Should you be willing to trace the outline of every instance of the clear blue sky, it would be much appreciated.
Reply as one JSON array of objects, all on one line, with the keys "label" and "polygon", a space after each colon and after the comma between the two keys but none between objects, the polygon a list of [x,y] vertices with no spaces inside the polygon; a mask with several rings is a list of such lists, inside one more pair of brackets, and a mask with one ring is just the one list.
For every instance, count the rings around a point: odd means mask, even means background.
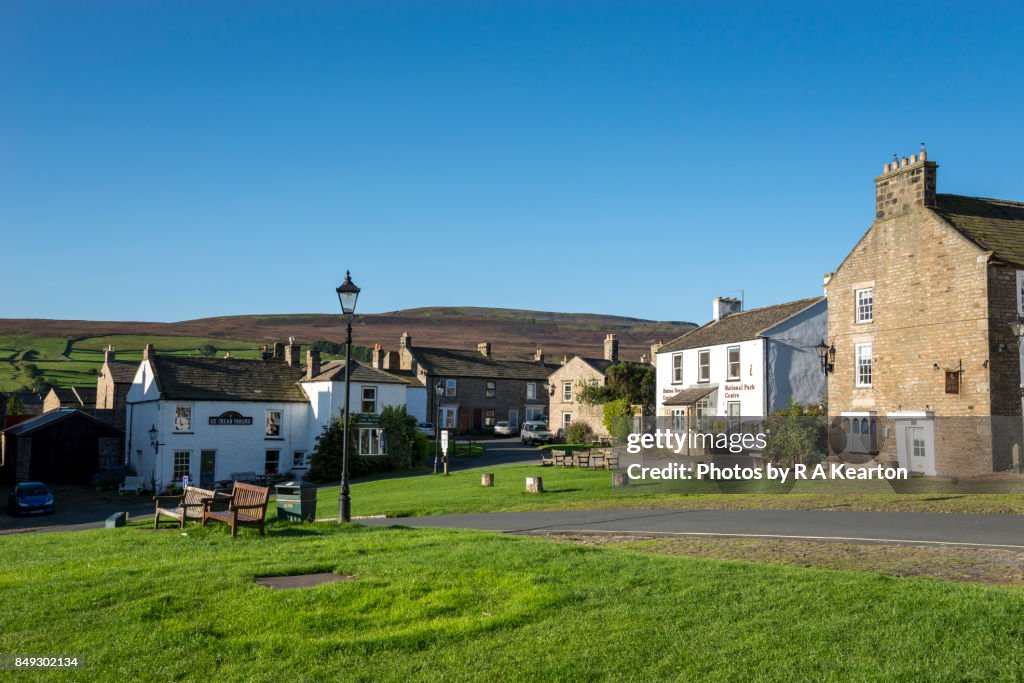
[{"label": "clear blue sky", "polygon": [[940,166],[938,191],[1024,200],[1024,4],[970,3],[482,2],[54,2],[6,0],[0,14],[0,317],[172,320],[241,313],[337,312],[333,290],[348,267],[363,290],[361,313],[433,305],[470,305],[618,314],[665,320],[707,320],[712,296],[744,289],[748,308],[820,293],[822,274],[835,268],[873,219],[873,178],[894,152],[910,155],[923,139]]}]

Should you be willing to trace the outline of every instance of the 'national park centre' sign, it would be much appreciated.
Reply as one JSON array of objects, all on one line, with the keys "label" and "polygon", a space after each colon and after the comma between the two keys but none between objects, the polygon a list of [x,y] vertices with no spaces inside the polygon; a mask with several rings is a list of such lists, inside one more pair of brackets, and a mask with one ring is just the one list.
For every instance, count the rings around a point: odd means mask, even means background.
[{"label": "'national park centre' sign", "polygon": [[248,426],[253,424],[253,418],[244,416],[235,411],[227,411],[218,416],[213,416],[209,417],[209,425],[214,426]]}]

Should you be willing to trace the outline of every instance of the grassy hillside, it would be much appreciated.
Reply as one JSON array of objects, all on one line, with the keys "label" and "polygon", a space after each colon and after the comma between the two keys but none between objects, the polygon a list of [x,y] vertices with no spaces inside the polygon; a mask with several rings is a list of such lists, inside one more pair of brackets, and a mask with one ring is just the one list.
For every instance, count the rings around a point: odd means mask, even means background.
[{"label": "grassy hillside", "polygon": [[[139,360],[143,346],[151,342],[160,353],[197,354],[203,346],[215,346],[218,356],[230,351],[234,357],[256,358],[262,345],[295,337],[305,345],[317,340],[341,341],[346,333],[339,315],[295,314],[218,317],[171,323],[19,319],[0,319],[0,393],[30,388],[37,380],[32,376],[38,372],[42,379],[62,387],[93,385],[108,343],[116,347],[118,360]],[[474,349],[479,341],[491,341],[495,357],[529,359],[537,347],[542,347],[548,359],[556,360],[565,355],[601,356],[604,336],[613,332],[619,340],[620,358],[636,360],[649,351],[651,342],[672,339],[693,328],[692,323],[648,321],[616,316],[466,307],[412,309],[357,317],[353,333],[356,345],[368,347],[381,342],[386,350],[396,350],[401,333],[410,332],[415,345]]]}]

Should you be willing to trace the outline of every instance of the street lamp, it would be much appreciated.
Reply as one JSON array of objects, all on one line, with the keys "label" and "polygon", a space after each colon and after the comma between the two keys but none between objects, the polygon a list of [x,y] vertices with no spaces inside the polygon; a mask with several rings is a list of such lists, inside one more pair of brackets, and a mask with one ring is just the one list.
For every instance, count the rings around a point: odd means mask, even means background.
[{"label": "street lamp", "polygon": [[433,473],[437,475],[439,462],[439,450],[440,432],[441,426],[440,422],[441,408],[441,401],[444,391],[443,383],[439,380],[435,388],[436,400],[436,410],[437,420],[435,423],[435,455],[433,467]]},{"label": "street lamp", "polygon": [[826,377],[834,371],[834,362],[836,351],[834,345],[828,345],[823,338],[820,343],[815,347],[821,366],[822,372]]},{"label": "street lamp", "polygon": [[[1019,356],[1024,363],[1024,318],[1019,318],[1018,321],[1009,323],[1012,332],[1018,341]],[[1020,385],[1020,389],[1022,408],[1022,419],[1024,419],[1024,368],[1021,368]],[[1014,465],[1019,466],[1019,462],[1015,462]]]},{"label": "street lamp", "polygon": [[351,522],[351,504],[349,484],[349,470],[348,466],[350,433],[350,384],[352,368],[352,323],[360,288],[353,283],[349,270],[344,281],[336,290],[346,324],[346,353],[345,357],[346,365],[345,373],[344,432],[341,484],[339,492],[339,522]]}]

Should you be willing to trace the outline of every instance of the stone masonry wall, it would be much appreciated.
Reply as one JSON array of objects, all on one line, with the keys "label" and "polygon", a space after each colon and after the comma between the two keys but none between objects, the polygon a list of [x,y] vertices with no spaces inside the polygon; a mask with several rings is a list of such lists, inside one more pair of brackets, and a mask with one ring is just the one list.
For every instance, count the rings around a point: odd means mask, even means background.
[{"label": "stone masonry wall", "polygon": [[[603,423],[603,406],[590,406],[576,401],[577,383],[596,381],[603,386],[605,382],[605,376],[577,357],[554,372],[548,380],[555,387],[554,394],[549,397],[549,406],[548,411],[550,428],[554,431],[563,428],[563,413],[572,413],[572,422],[585,421],[596,435],[607,435],[608,432]],[[572,401],[567,402],[563,401],[562,385],[564,381],[571,381],[573,385]]]}]

